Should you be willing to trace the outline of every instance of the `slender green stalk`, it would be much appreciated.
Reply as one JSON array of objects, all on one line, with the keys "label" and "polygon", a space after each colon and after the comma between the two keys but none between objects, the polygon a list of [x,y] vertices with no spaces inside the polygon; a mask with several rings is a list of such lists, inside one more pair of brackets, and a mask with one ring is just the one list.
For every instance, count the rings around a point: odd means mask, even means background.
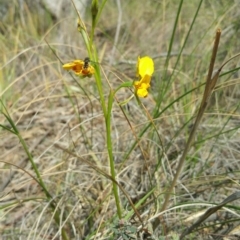
[{"label": "slender green stalk", "polygon": [[102,83],[100,69],[99,64],[96,64],[95,67],[95,72],[94,76],[95,78],[98,91],[99,97],[100,97],[100,101],[103,112],[105,119],[106,120],[107,115],[107,111],[104,95]]},{"label": "slender green stalk", "polygon": [[237,71],[240,70],[240,67],[239,67],[232,69],[226,72],[222,73],[219,77],[225,76],[226,75]]},{"label": "slender green stalk", "polygon": [[79,17],[79,30],[82,36],[85,43],[85,45],[87,49],[89,57],[92,60],[96,63],[94,67],[95,71],[94,75],[96,82],[97,87],[100,99],[100,101],[104,116],[106,119],[107,111],[104,96],[102,85],[101,75],[100,71],[100,67],[98,63],[98,55],[96,50],[92,41],[89,37],[87,33],[86,28],[84,24],[81,20],[80,15]]},{"label": "slender green stalk", "polygon": [[12,128],[13,129],[8,129],[2,125],[0,125],[0,126],[9,131],[17,136],[27,155],[30,162],[37,177],[37,180],[39,184],[42,188],[46,195],[48,199],[52,199],[52,197],[50,193],[48,191],[43,181],[36,165],[33,159],[32,155],[29,151],[27,146],[24,140],[18,130],[14,122],[11,118],[7,110],[3,104],[1,100],[0,100],[6,112],[7,113],[3,113],[3,114],[10,124]]},{"label": "slender green stalk", "polygon": [[[177,57],[176,63],[175,64],[173,68],[172,75],[171,73],[170,79],[172,79],[175,72],[175,69],[177,69],[177,66],[181,57],[183,51],[185,47],[189,37],[194,24],[196,20],[200,10],[203,0],[200,0],[200,1],[195,14],[192,21],[186,36],[184,40],[184,42]],[[166,89],[168,88],[169,84],[171,84],[171,81],[168,81],[168,86],[167,84]]]},{"label": "slender green stalk", "polygon": [[92,20],[91,36],[90,39],[94,40],[93,39],[93,35],[94,37],[95,28],[97,23],[96,19],[97,21],[97,17],[99,9],[99,1],[97,0],[92,0],[91,8]]},{"label": "slender green stalk", "polygon": [[168,67],[168,66],[171,54],[172,48],[174,41],[176,31],[180,15],[183,3],[183,0],[181,0],[179,3],[178,9],[174,24],[172,33],[169,46],[166,59],[164,66],[166,70]]},{"label": "slender green stalk", "polygon": [[[4,109],[6,113],[2,112],[3,115],[5,116],[12,128],[12,129],[9,128],[1,124],[0,125],[3,129],[7,130],[17,136],[28,158],[37,177],[37,182],[41,187],[45,194],[47,198],[50,202],[50,206],[53,210],[54,214],[54,219],[58,226],[60,226],[60,214],[56,207],[56,206],[51,195],[47,189],[43,181],[40,173],[34,161],[32,154],[30,153],[26,143],[19,132],[17,127],[11,117],[6,108],[3,104],[2,100],[0,99],[1,104],[2,102],[3,109]],[[62,228],[61,230],[61,234],[64,240],[68,240],[69,239],[65,229]]]},{"label": "slender green stalk", "polygon": [[[172,33],[168,50],[166,60],[164,66],[165,72],[164,70],[163,79],[165,79],[167,78],[168,67],[170,58],[173,45],[176,32],[178,22],[182,7],[183,3],[183,0],[181,0],[179,4],[179,5],[177,13],[175,20],[173,29]],[[154,118],[158,111],[159,111],[160,105],[162,101],[160,100],[163,98],[163,94],[159,94],[157,102],[154,113]],[[168,83],[166,87],[167,89],[168,85]]]},{"label": "slender green stalk", "polygon": [[[98,56],[97,51],[94,46],[93,39],[93,35],[89,38],[84,24],[79,17],[79,30],[82,36],[84,41],[87,48],[88,54],[89,56],[95,63],[94,67],[95,71],[94,75],[97,88],[103,113],[105,120],[106,127],[106,131],[107,147],[109,160],[110,168],[111,175],[114,180],[113,182],[112,180],[113,187],[113,191],[115,199],[115,201],[117,209],[118,217],[121,218],[121,208],[119,196],[118,191],[118,187],[116,183],[116,177],[114,160],[112,148],[111,126],[111,118],[112,106],[114,97],[114,93],[111,89],[110,92],[108,100],[108,107],[106,107],[106,103],[105,101],[102,81],[100,69],[100,65],[98,63]],[[106,2],[106,1],[102,4],[103,6]],[[96,15],[94,19],[96,22]],[[95,1],[95,4],[97,4],[97,1]]]},{"label": "slender green stalk", "polygon": [[98,11],[95,21],[95,24],[99,23],[98,22],[104,7],[107,1],[108,0],[103,0],[100,5]]},{"label": "slender green stalk", "polygon": [[115,199],[115,201],[117,209],[118,216],[121,220],[121,208],[119,196],[118,191],[118,187],[116,183],[116,178],[115,167],[113,154],[112,147],[111,127],[111,119],[112,107],[114,96],[114,94],[112,90],[110,90],[108,101],[108,108],[106,109],[105,101],[103,93],[102,83],[101,79],[100,70],[99,66],[96,65],[95,70],[96,70],[95,77],[96,82],[98,91],[100,98],[101,104],[105,119],[106,129],[107,147],[109,159],[110,169],[111,175],[114,180],[112,183],[113,185],[113,191]]},{"label": "slender green stalk", "polygon": [[112,150],[112,146],[111,127],[111,118],[112,106],[114,98],[114,94],[112,90],[110,90],[108,101],[108,109],[106,121],[107,140],[108,156],[109,154],[110,169],[111,175],[112,177],[115,181],[111,182],[113,183],[113,191],[115,199],[116,206],[119,219],[121,219],[122,218],[120,200],[119,201],[118,187],[116,183],[115,184],[116,179],[115,167],[113,154]]}]

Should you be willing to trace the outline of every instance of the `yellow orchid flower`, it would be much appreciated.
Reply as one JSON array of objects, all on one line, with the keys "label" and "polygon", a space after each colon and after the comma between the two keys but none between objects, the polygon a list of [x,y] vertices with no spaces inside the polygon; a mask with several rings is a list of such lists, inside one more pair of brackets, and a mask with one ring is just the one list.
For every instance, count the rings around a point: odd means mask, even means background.
[{"label": "yellow orchid flower", "polygon": [[140,97],[147,97],[148,93],[148,89],[150,86],[151,77],[154,71],[154,63],[152,59],[150,57],[146,56],[141,58],[140,57],[138,58],[137,69],[137,76],[141,78],[139,81],[134,81],[133,85],[134,85],[136,92],[136,94]]},{"label": "yellow orchid flower", "polygon": [[94,74],[95,70],[94,67],[89,64],[89,58],[84,59],[86,60],[74,60],[73,62],[67,63],[62,66],[65,70],[71,70],[75,72],[75,74],[81,77],[90,77]]}]

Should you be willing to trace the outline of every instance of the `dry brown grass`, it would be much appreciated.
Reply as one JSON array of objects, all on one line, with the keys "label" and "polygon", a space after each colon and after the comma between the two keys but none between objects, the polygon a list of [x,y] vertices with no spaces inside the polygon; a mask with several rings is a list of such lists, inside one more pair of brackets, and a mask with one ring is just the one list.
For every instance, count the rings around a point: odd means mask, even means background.
[{"label": "dry brown grass", "polygon": [[[60,60],[64,62],[77,58],[83,58],[87,55],[81,37],[75,27],[75,19],[69,18],[54,22],[50,20],[42,21],[43,17],[26,11],[21,21],[14,20],[13,13],[1,24],[0,51],[1,68],[0,73],[0,96],[26,142],[49,190],[56,200],[67,231],[71,239],[102,239],[107,239],[116,221],[116,211],[111,182],[88,166],[83,160],[90,161],[104,171],[109,172],[108,156],[106,149],[105,125],[93,78],[82,80],[63,72]],[[239,88],[239,77],[237,73],[220,78],[217,90],[213,95],[209,110],[205,115],[194,144],[190,151],[182,174],[170,203],[170,207],[177,205],[176,209],[170,208],[166,215],[164,224],[156,229],[152,237],[170,236],[179,235],[187,224],[183,220],[213,203],[218,203],[239,188],[239,112],[238,108]],[[137,135],[149,121],[144,111],[133,100],[124,106],[130,126],[118,105],[115,103],[112,115],[113,121],[112,132],[114,151],[118,180],[135,204],[154,187],[154,191],[138,210],[145,222],[151,219],[146,227],[151,233],[151,226],[160,210],[166,189],[173,176],[191,127],[191,117],[199,106],[203,88],[199,88],[175,103],[156,119],[155,123],[161,139],[157,137],[154,129],[150,128],[141,139],[141,149],[137,146],[123,163],[123,157],[135,140],[134,131]],[[126,60],[134,61],[138,55],[149,55],[155,57],[156,72],[150,96],[142,101],[150,114],[156,103],[156,97],[167,84],[166,80],[161,79],[173,24],[178,6],[177,1],[122,1],[122,12],[121,29],[114,57],[111,56],[114,41],[118,12],[116,6],[108,1],[97,29],[96,43],[101,61],[101,65],[112,85],[117,86],[128,78],[133,79],[135,75],[135,65],[126,63]],[[59,239],[59,228],[55,223],[49,205],[43,193],[30,174],[34,173],[24,151],[15,136],[1,129],[0,155],[1,189],[0,231],[3,239]],[[218,26],[223,30],[217,66],[240,50],[237,36],[239,32],[237,19],[239,12],[238,3],[221,3],[217,1],[205,2],[203,5],[191,35],[176,70],[173,82],[166,91],[161,104],[162,110],[175,99],[204,82],[211,52],[214,33]],[[190,239],[195,239],[197,235],[204,239],[219,239],[238,223],[226,223],[230,220],[239,219],[239,210],[234,201],[235,209],[227,208],[216,218],[221,224],[203,228],[195,233]],[[177,55],[188,30],[197,3],[184,4],[184,10],[181,15],[173,48],[173,52]],[[120,193],[126,216],[131,209],[124,195]],[[132,94],[126,90],[118,93],[117,97],[121,102]],[[168,70],[170,75],[177,59],[173,53]],[[61,150],[57,145],[72,151],[82,158],[77,158]],[[239,60],[233,60],[225,70],[236,68],[239,64]],[[140,223],[134,218],[126,221],[139,228]],[[0,124],[7,124],[4,116],[0,114]],[[85,25],[90,26],[90,21],[87,17]],[[108,93],[108,84],[105,80],[106,94]],[[85,92],[80,89],[76,81],[80,83]],[[55,50],[55,56],[47,43]]]}]

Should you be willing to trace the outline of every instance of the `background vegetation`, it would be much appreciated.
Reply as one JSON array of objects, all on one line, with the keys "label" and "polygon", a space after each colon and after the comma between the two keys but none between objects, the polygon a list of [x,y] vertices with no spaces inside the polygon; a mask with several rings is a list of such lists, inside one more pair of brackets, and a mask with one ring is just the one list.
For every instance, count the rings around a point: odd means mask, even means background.
[{"label": "background vegetation", "polygon": [[[208,1],[143,0],[121,1],[106,1],[94,33],[94,41],[98,54],[98,64],[101,69],[104,98],[108,99],[109,85],[114,89],[123,82],[136,79],[136,61],[138,56],[151,56],[155,63],[155,71],[148,98],[140,99],[141,104],[134,98],[122,107],[117,103],[128,99],[132,94],[130,89],[124,88],[117,93],[111,114],[112,120],[111,131],[112,145],[117,181],[128,197],[119,189],[122,217],[117,216],[116,203],[112,190],[112,180],[101,172],[109,173],[109,166],[105,122],[94,77],[81,79],[62,70],[62,64],[77,59],[84,59],[88,54],[83,39],[77,28],[77,16],[58,19],[53,18],[49,12],[31,9],[25,4],[22,10],[16,4],[11,6],[0,25],[0,95],[1,99],[0,132],[0,169],[1,173],[0,230],[3,239],[179,239],[184,230],[197,220],[198,216],[214,204],[218,204],[239,189],[239,80],[239,58],[235,58],[223,68],[186,159],[182,170],[164,213],[162,207],[195,120],[196,114],[200,106],[210,62],[216,30],[220,28],[222,32],[214,69],[214,73],[229,59],[240,52],[239,38],[240,24],[239,1]],[[239,200],[226,205],[187,235],[184,239],[234,239],[229,236],[238,234],[239,210]],[[84,22],[89,33],[91,29],[91,7],[87,6]],[[31,161],[31,156],[41,176],[49,196],[39,183]],[[140,218],[130,204],[129,198],[135,205]]]}]

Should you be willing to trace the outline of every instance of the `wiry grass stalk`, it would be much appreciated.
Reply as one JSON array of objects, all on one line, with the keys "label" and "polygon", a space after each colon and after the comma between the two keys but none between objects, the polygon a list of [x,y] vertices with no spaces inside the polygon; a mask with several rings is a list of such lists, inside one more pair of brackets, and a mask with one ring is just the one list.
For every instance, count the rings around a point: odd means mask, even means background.
[{"label": "wiry grass stalk", "polygon": [[[178,65],[184,49],[186,45],[188,40],[193,27],[195,23],[201,7],[203,0],[200,0],[196,11],[190,26],[186,36],[184,40],[183,44],[177,57],[176,63],[174,64],[173,71],[170,76],[170,80],[172,80],[173,77]],[[166,87],[167,90],[172,81],[169,81],[167,86]],[[175,26],[178,23],[178,14],[175,23]],[[168,52],[167,60],[169,58],[169,54],[171,54],[171,52]],[[176,27],[174,26],[174,30],[173,34],[174,34],[175,34]],[[182,6],[180,3],[180,7]],[[171,51],[170,47],[169,50]],[[168,70],[166,69],[165,69],[166,71]],[[173,37],[172,38],[175,36],[173,35]]]},{"label": "wiry grass stalk", "polygon": [[[5,126],[1,124],[0,123],[0,127],[1,127],[6,130],[17,136],[26,154],[37,177],[36,180],[40,187],[41,187],[47,198],[50,202],[50,206],[52,209],[54,213],[54,219],[57,225],[60,226],[60,213],[56,208],[56,206],[53,200],[52,196],[45,185],[44,181],[43,181],[40,173],[34,161],[33,157],[28,148],[26,143],[22,137],[20,132],[19,132],[17,127],[11,117],[1,99],[0,100],[1,104],[3,108],[2,114],[3,114],[9,123],[11,127],[11,128]],[[64,228],[61,229],[61,234],[64,240],[68,240],[69,239],[67,234]]]},{"label": "wiry grass stalk", "polygon": [[[165,61],[164,68],[165,69],[163,75],[163,79],[167,79],[167,77],[168,67],[171,55],[173,45],[177,27],[181,11],[183,3],[183,0],[180,0],[179,4],[178,9],[175,20],[172,33],[171,36],[167,53],[167,56]],[[154,119],[155,118],[159,111],[160,105],[164,96],[163,94],[159,94],[153,115],[154,115]],[[168,83],[166,88],[167,90],[168,85]],[[170,80],[169,83],[170,85]]]},{"label": "wiry grass stalk", "polygon": [[162,206],[161,211],[165,210],[169,202],[170,197],[172,194],[173,189],[175,186],[182,170],[185,160],[185,159],[194,139],[196,132],[197,129],[199,125],[203,115],[207,107],[209,100],[210,97],[215,86],[220,73],[219,71],[212,77],[213,70],[219,44],[221,33],[220,29],[218,29],[216,33],[210,64],[206,81],[206,84],[203,96],[201,103],[201,105],[198,111],[195,122],[191,131],[187,142],[182,155],[180,159],[172,182],[166,194],[165,195],[164,202]]}]

